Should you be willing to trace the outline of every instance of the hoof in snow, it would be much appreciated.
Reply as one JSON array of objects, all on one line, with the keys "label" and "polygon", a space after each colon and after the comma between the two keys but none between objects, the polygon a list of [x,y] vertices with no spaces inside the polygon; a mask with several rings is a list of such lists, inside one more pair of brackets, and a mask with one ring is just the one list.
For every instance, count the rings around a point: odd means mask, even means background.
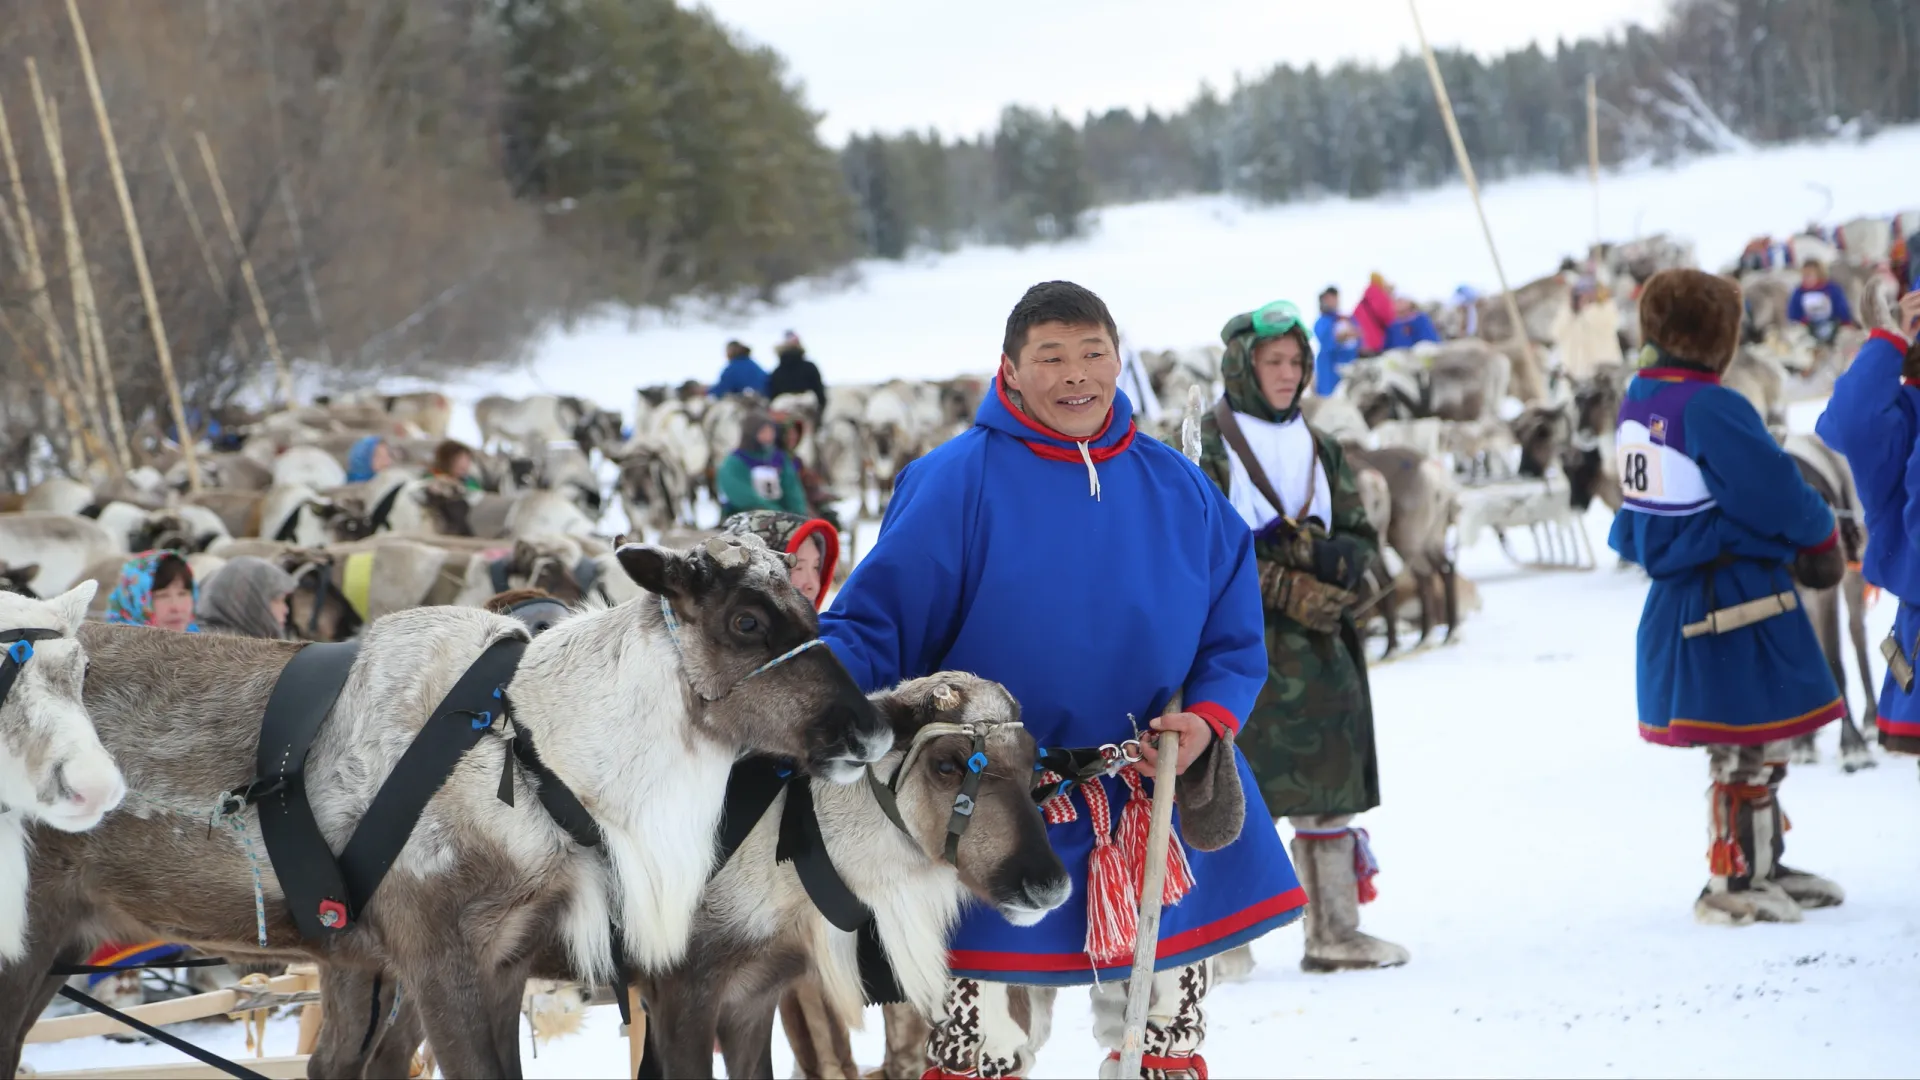
[{"label": "hoof in snow", "polygon": [[1863,748],[1853,751],[1843,751],[1841,757],[1841,765],[1844,772],[1849,774],[1866,769],[1877,767],[1878,762],[1869,750]]},{"label": "hoof in snow", "polygon": [[1820,759],[1820,753],[1817,747],[1810,745],[1794,745],[1790,751],[1789,758],[1791,764],[1804,765],[1817,764]]}]

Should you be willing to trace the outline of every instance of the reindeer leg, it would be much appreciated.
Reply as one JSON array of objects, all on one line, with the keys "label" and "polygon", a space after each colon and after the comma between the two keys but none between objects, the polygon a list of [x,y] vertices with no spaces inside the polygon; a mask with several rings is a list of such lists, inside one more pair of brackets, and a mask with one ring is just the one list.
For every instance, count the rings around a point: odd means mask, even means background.
[{"label": "reindeer leg", "polygon": [[1437,560],[1443,582],[1447,628],[1443,643],[1451,643],[1459,618],[1457,587],[1457,569],[1451,559],[1447,558],[1443,553]]},{"label": "reindeer leg", "polygon": [[[1843,579],[1842,585],[1848,610],[1848,630],[1854,649],[1856,666],[1867,703],[1862,715],[1861,730],[1877,729],[1877,689],[1872,680],[1867,633],[1865,625],[1865,581],[1860,571],[1849,571]],[[1859,767],[1870,767],[1874,759],[1866,755]]]},{"label": "reindeer leg", "polygon": [[1424,645],[1430,634],[1434,625],[1431,598],[1435,583],[1432,568],[1423,563],[1422,567],[1411,571],[1419,600],[1420,616],[1420,632],[1413,648],[1417,649]]},{"label": "reindeer leg", "polygon": [[760,995],[734,1005],[719,1020],[718,1033],[728,1078],[773,1078],[772,1033],[780,998],[779,987],[771,993]]},{"label": "reindeer leg", "polygon": [[1383,559],[1376,558],[1370,570],[1382,590],[1381,610],[1386,634],[1386,645],[1381,660],[1398,651],[1398,620],[1399,596],[1396,583],[1388,571]]},{"label": "reindeer leg", "polygon": [[27,1035],[66,979],[50,974],[56,964],[78,962],[83,955],[74,934],[84,919],[93,913],[82,897],[67,889],[29,888],[28,892],[28,936],[25,956],[0,966],[0,1076],[19,1076],[20,1058]]},{"label": "reindeer leg", "polygon": [[399,1009],[394,1013],[392,998],[383,997],[383,1007],[393,1019],[378,1035],[362,1074],[369,1080],[408,1076],[415,1057],[423,1042],[421,1021],[416,1001],[396,982],[392,991],[399,996]]},{"label": "reindeer leg", "polygon": [[445,1076],[519,1079],[518,1032],[520,1001],[525,977],[507,987],[499,972],[486,972],[458,931],[461,922],[456,917],[433,918],[441,912],[417,911],[419,921],[406,929],[422,932],[387,934],[406,994],[417,1002],[422,1025]]},{"label": "reindeer leg", "polygon": [[648,1010],[648,1054],[658,1054],[661,1075],[690,1080],[711,1080],[713,1076],[713,1050],[717,1035],[719,1012],[715,992],[724,978],[721,972],[685,970],[649,980],[644,992]]}]

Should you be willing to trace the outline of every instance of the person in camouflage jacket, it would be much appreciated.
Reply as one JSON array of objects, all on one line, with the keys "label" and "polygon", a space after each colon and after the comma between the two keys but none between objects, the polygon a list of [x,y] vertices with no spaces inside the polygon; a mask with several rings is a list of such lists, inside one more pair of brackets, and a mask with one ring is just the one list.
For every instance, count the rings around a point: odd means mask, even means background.
[{"label": "person in camouflage jacket", "polygon": [[[1239,741],[1274,817],[1287,817],[1296,832],[1291,854],[1310,898],[1304,970],[1321,971],[1396,966],[1409,960],[1407,950],[1358,931],[1358,905],[1372,899],[1375,864],[1364,831],[1350,825],[1353,817],[1380,804],[1377,755],[1365,659],[1354,617],[1356,589],[1380,542],[1364,512],[1356,479],[1337,440],[1311,428],[1300,414],[1300,399],[1313,366],[1312,337],[1293,304],[1283,300],[1231,319],[1222,330],[1224,400],[1201,419],[1201,468],[1223,490],[1254,531],[1264,609],[1269,676]],[[1251,956],[1229,954],[1216,962],[1223,978],[1242,974],[1251,967]]]}]

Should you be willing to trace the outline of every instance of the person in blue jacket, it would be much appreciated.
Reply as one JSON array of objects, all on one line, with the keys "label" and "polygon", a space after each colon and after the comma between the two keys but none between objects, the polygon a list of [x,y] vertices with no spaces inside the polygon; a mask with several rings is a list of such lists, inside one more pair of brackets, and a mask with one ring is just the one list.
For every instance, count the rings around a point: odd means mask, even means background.
[{"label": "person in blue jacket", "polygon": [[[1306,899],[1233,735],[1252,709],[1267,675],[1261,594],[1250,531],[1226,498],[1181,452],[1136,431],[1131,403],[1114,389],[1119,372],[1115,322],[1100,298],[1077,284],[1055,281],[1030,288],[1007,318],[1000,368],[971,428],[904,469],[876,540],[822,619],[821,635],[863,688],[878,688],[948,668],[1001,681],[1021,704],[1024,725],[1043,748],[1085,748],[1122,743],[1146,728],[1179,731],[1180,793],[1239,784],[1246,828],[1205,826],[1211,811],[1181,802],[1169,879],[1178,898],[1163,913],[1145,1042],[1149,1076],[1204,1077],[1202,1004],[1210,980],[1207,959],[1299,918]],[[964,914],[951,942],[949,1005],[933,1023],[927,1076],[1029,1076],[1038,1044],[1031,986],[1093,985],[1095,1038],[1118,1060],[1137,902],[1131,893],[1144,870],[1144,849],[1115,824],[1147,812],[1153,774],[1167,766],[1148,741],[1144,761],[1047,801],[1048,834],[1076,884],[1067,902],[1033,925],[1018,926],[980,905]]]},{"label": "person in blue jacket", "polygon": [[1817,261],[1810,260],[1802,265],[1802,282],[1789,297],[1788,318],[1807,327],[1821,344],[1831,344],[1840,327],[1854,325],[1854,319],[1844,291],[1828,277],[1824,265]]},{"label": "person in blue jacket", "polygon": [[763,398],[767,397],[769,374],[752,359],[749,347],[735,339],[726,343],[727,362],[719,378],[708,390],[708,396],[717,398],[732,394],[750,391]]},{"label": "person in blue jacket", "polygon": [[1396,299],[1396,317],[1387,327],[1385,348],[1390,349],[1406,349],[1420,342],[1440,343],[1441,338],[1430,317],[1408,299]]},{"label": "person in blue jacket", "polygon": [[1316,395],[1326,397],[1334,393],[1347,368],[1358,356],[1361,344],[1359,332],[1351,319],[1340,312],[1339,304],[1340,296],[1336,287],[1328,286],[1319,296],[1319,315],[1314,326],[1316,343],[1313,388]]},{"label": "person in blue jacket", "polygon": [[1828,406],[1815,425],[1820,438],[1846,458],[1855,480],[1869,538],[1863,559],[1864,579],[1898,598],[1899,606],[1888,642],[1900,659],[1890,663],[1879,697],[1877,722],[1880,744],[1888,750],[1920,755],[1920,694],[1916,694],[1911,672],[1920,661],[1920,552],[1914,540],[1920,537],[1920,291],[1910,291],[1900,300],[1899,325],[1915,343],[1888,329],[1874,329],[1848,369],[1837,378]]},{"label": "person in blue jacket", "polygon": [[1789,740],[1839,718],[1845,707],[1807,617],[1798,606],[1791,563],[1813,587],[1837,582],[1843,571],[1832,512],[1773,438],[1747,399],[1719,384],[1738,342],[1742,316],[1740,290],[1732,281],[1696,270],[1672,268],[1649,278],[1640,297],[1641,329],[1653,357],[1628,385],[1618,416],[1616,453],[1624,504],[1614,523],[1609,544],[1624,558],[1643,567],[1652,579],[1638,629],[1637,688],[1640,734],[1655,745],[1708,747],[1711,772],[1709,880],[1695,903],[1696,919],[1713,925],[1800,921],[1801,908],[1838,905],[1845,895],[1832,881],[1782,865],[1785,824],[1777,793],[1786,772]]}]

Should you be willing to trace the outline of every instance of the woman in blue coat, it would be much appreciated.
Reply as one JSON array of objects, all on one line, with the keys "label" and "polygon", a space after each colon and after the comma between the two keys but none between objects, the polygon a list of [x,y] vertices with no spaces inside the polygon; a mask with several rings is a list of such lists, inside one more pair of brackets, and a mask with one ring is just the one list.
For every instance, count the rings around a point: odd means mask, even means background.
[{"label": "woman in blue coat", "polygon": [[1799,921],[1803,906],[1832,906],[1844,897],[1837,884],[1781,865],[1785,819],[1776,794],[1786,771],[1788,740],[1837,719],[1845,708],[1806,615],[1799,609],[1789,564],[1802,557],[1806,566],[1837,561],[1834,517],[1744,398],[1718,384],[1737,344],[1743,314],[1739,288],[1727,279],[1693,270],[1667,270],[1648,280],[1639,300],[1643,337],[1655,355],[1626,388],[1615,443],[1625,507],[1615,520],[1610,546],[1653,577],[1638,631],[1637,680],[1640,733],[1656,745],[1709,747],[1712,779],[1710,877],[1694,908],[1701,922],[1741,926],[1756,921]]},{"label": "woman in blue coat", "polygon": [[[1877,328],[1835,385],[1831,400],[1815,428],[1821,439],[1848,459],[1861,501],[1870,542],[1863,557],[1865,579],[1895,596],[1900,602],[1889,644],[1896,652],[1879,695],[1877,724],[1881,746],[1894,751],[1920,755],[1920,697],[1911,675],[1920,653],[1920,554],[1914,543],[1920,536],[1920,346],[1891,331]],[[1920,292],[1911,292],[1900,301],[1900,325],[1920,341]]]},{"label": "woman in blue coat", "polygon": [[[1298,918],[1306,901],[1246,763],[1233,748],[1233,735],[1252,709],[1267,675],[1260,592],[1250,532],[1224,495],[1177,450],[1136,432],[1129,400],[1114,390],[1119,371],[1113,319],[1097,295],[1069,282],[1048,282],[1030,289],[1008,318],[1000,372],[969,430],[902,471],[879,536],[822,619],[822,636],[863,688],[878,688],[943,669],[965,670],[1004,683],[1021,704],[1023,723],[1042,747],[1084,748],[1122,742],[1149,726],[1180,731],[1180,767],[1189,776],[1236,777],[1245,794],[1245,826],[1203,841],[1198,808],[1183,805],[1174,818],[1184,861],[1170,869],[1186,890],[1163,914],[1146,1039],[1148,1076],[1200,1077],[1208,958]],[[1071,899],[1033,926],[1016,926],[988,908],[966,913],[951,942],[949,1010],[933,1023],[927,1076],[1027,1076],[1039,1044],[1032,986],[1094,985],[1095,1036],[1110,1054],[1101,1074],[1114,1075],[1138,901],[1131,895],[1145,862],[1121,823],[1146,811],[1153,772],[1168,765],[1151,752],[1139,769],[1092,782],[1046,805],[1051,840],[1076,882]]]}]

